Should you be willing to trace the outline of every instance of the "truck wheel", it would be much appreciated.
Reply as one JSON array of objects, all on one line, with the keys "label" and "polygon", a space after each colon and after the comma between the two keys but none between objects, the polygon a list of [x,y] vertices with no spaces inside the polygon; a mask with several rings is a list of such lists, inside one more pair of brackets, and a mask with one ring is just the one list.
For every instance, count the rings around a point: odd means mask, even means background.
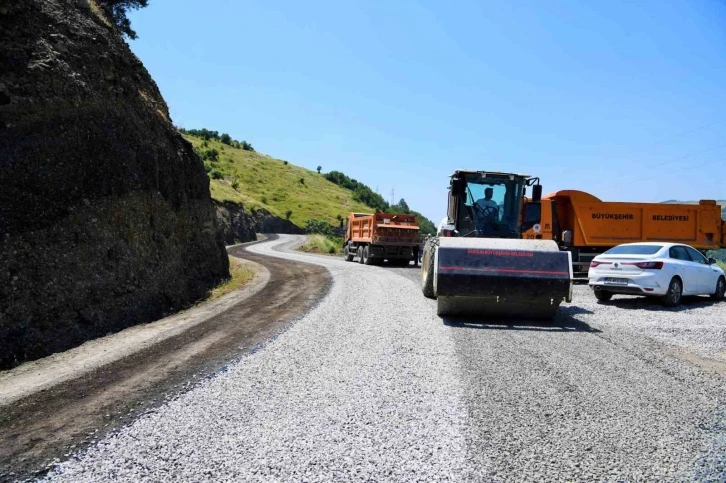
[{"label": "truck wheel", "polygon": [[353,261],[354,258],[354,254],[350,252],[349,248],[349,244],[346,244],[344,248],[344,260],[348,262]]},{"label": "truck wheel", "polygon": [[672,307],[679,305],[681,300],[682,294],[682,285],[680,279],[674,277],[670,282],[668,290],[666,294],[663,298],[665,305]]},{"label": "truck wheel", "polygon": [[726,280],[724,277],[720,277],[717,282],[716,289],[714,293],[710,295],[712,300],[720,301],[724,300],[726,291]]},{"label": "truck wheel", "polygon": [[422,263],[422,276],[421,283],[423,295],[428,298],[435,299],[434,289],[433,285],[434,279],[434,253],[435,247],[427,242],[426,246],[424,248]]},{"label": "truck wheel", "polygon": [[375,264],[374,263],[374,261],[370,256],[369,246],[365,246],[363,250],[363,252],[364,264],[369,265]]},{"label": "truck wheel", "polygon": [[359,246],[357,250],[358,262],[359,264],[363,264],[363,247],[361,246]]}]

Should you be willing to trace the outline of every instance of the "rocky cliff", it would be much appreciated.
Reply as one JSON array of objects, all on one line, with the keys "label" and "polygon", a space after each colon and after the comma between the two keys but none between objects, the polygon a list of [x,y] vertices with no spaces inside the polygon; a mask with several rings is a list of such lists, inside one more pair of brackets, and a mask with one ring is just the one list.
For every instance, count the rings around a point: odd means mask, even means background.
[{"label": "rocky cliff", "polygon": [[243,205],[229,202],[215,202],[217,210],[217,218],[226,244],[241,243],[256,240],[256,233],[272,233],[301,234],[305,232],[290,221],[275,216],[263,209],[247,211]]},{"label": "rocky cliff", "polygon": [[172,125],[166,105],[154,81],[92,0],[4,0],[0,8],[0,233],[0,369],[74,346],[85,340],[163,316],[201,297],[210,286],[228,274],[228,262],[202,162]]}]

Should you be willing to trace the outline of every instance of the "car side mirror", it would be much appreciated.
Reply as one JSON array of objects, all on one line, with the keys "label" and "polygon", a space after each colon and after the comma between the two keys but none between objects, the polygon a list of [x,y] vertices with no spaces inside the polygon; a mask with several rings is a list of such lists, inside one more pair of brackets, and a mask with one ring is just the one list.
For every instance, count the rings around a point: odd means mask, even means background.
[{"label": "car side mirror", "polygon": [[709,265],[716,264],[717,261],[714,258],[710,257],[712,258],[708,258],[708,261]]}]

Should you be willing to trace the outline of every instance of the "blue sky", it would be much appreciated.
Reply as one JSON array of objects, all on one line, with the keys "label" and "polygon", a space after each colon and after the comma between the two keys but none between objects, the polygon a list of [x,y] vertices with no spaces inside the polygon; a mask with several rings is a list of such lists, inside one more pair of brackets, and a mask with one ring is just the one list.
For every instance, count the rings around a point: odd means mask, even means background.
[{"label": "blue sky", "polygon": [[456,168],[523,172],[540,177],[545,193],[561,189],[581,189],[609,201],[662,201],[668,199],[726,198],[726,1],[620,1],[365,1],[327,2],[208,0],[150,0],[148,7],[129,14],[139,39],[128,42],[157,82],[176,125],[188,128],[210,128],[251,142],[257,150],[311,169],[338,170],[371,186],[390,201],[391,192],[437,223],[445,214],[448,176]]}]

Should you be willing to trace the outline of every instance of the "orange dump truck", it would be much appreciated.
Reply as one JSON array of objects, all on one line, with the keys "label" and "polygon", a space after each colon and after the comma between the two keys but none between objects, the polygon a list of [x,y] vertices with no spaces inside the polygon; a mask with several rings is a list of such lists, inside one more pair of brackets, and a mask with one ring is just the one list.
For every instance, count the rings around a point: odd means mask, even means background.
[{"label": "orange dump truck", "polygon": [[356,257],[359,263],[371,265],[379,264],[386,260],[392,265],[406,266],[412,261],[418,266],[418,253],[421,240],[417,217],[413,215],[404,214],[380,213],[373,214],[365,213],[350,213],[348,217],[344,245],[344,260],[353,261]]},{"label": "orange dump truck", "polygon": [[522,238],[535,239],[551,239],[557,241],[561,248],[572,252],[573,272],[586,275],[590,262],[594,256],[610,248],[623,243],[656,241],[684,243],[702,251],[726,248],[726,226],[721,217],[721,207],[713,200],[702,200],[697,204],[680,204],[617,202],[605,202],[588,193],[575,190],[563,190],[542,197],[539,208],[527,202],[527,210],[540,209],[540,223],[525,227]]}]

